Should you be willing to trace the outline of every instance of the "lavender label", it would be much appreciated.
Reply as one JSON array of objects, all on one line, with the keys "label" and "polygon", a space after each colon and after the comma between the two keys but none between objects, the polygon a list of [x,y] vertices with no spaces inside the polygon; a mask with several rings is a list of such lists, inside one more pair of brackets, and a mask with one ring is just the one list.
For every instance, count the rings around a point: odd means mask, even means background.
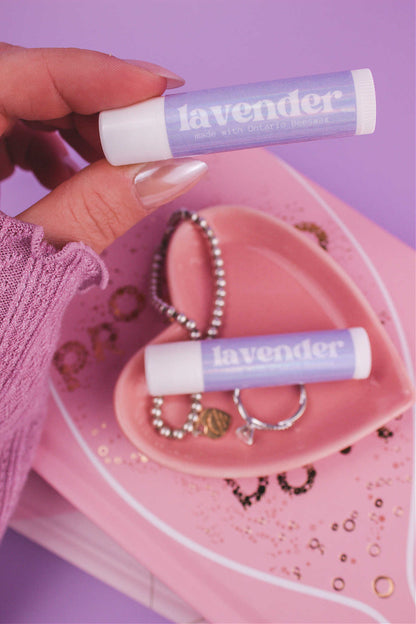
[{"label": "lavender label", "polygon": [[218,339],[202,342],[201,347],[204,387],[206,391],[269,386],[350,379],[354,376],[356,356],[353,340],[349,330],[332,330],[327,331],[252,337],[248,338]]},{"label": "lavender label", "polygon": [[165,96],[165,118],[169,144],[174,157],[246,148],[288,142],[310,140],[327,136],[344,136],[356,133],[356,104],[354,84],[351,71],[329,74],[264,82],[251,85],[241,85]]}]

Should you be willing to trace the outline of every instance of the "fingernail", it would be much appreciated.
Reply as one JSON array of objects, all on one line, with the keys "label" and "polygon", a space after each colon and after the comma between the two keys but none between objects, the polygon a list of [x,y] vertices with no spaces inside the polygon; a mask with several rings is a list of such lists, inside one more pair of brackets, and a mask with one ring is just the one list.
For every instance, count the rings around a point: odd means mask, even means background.
[{"label": "fingernail", "polygon": [[156,64],[145,61],[130,59],[125,59],[125,62],[138,67],[142,68],[167,80],[167,84],[166,88],[171,89],[183,86],[185,84],[185,80],[181,77],[167,69]]},{"label": "fingernail", "polygon": [[205,162],[192,159],[176,159],[143,164],[137,171],[134,180],[134,184],[136,192],[144,208],[148,209],[152,209],[174,200],[177,197],[189,189],[204,175],[208,168]]}]

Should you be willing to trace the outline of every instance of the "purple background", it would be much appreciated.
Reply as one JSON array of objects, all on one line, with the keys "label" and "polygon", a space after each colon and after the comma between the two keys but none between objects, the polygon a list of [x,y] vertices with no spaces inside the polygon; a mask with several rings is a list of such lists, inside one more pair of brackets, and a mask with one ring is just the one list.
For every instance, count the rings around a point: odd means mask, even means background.
[{"label": "purple background", "polygon": [[[325,140],[274,147],[272,151],[408,244],[414,245],[415,232],[414,67],[414,0],[71,0],[2,0],[0,7],[0,39],[25,46],[71,46],[93,48],[125,58],[145,59],[164,65],[186,78],[189,90],[366,67],[371,68],[375,79],[378,115],[376,133],[369,136]],[[165,620],[10,531],[0,548],[0,623],[21,622],[161,622]],[[44,192],[26,175],[20,173],[3,185],[2,208],[11,213],[22,210]]]}]

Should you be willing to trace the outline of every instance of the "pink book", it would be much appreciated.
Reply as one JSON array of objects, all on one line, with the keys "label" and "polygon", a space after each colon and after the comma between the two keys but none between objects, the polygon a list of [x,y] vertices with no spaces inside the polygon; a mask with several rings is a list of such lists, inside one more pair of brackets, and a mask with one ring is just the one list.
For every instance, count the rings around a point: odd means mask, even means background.
[{"label": "pink book", "polygon": [[[45,521],[58,527],[51,548],[69,558],[69,548],[63,545],[70,528],[64,516],[75,513],[80,530],[68,538],[78,547],[70,559],[131,596],[132,579],[148,574],[160,582],[160,605],[149,605],[177,621],[191,621],[199,616],[211,622],[410,622],[414,613],[414,547],[413,482],[414,413],[408,409],[348,446],[316,458],[312,463],[248,478],[227,479],[198,476],[170,469],[152,460],[123,435],[114,413],[113,394],[119,376],[132,355],[167,327],[148,302],[148,284],[151,259],[170,213],[183,206],[196,211],[217,204],[241,204],[262,211],[296,227],[316,245],[320,245],[356,284],[372,308],[398,352],[408,374],[412,376],[415,339],[414,252],[336,198],[263,149],[208,156],[210,174],[185,196],[151,216],[110,248],[104,257],[111,275],[109,289],[76,298],[69,309],[51,377],[50,415],[34,470],[73,506],[59,499]],[[35,537],[46,516],[31,500],[56,496],[36,477],[30,481],[13,527]],[[86,544],[96,529],[96,547],[86,555]],[[354,408],[353,397],[345,395],[341,409]],[[144,591],[135,598],[147,604]],[[108,553],[105,564],[99,556]]]}]

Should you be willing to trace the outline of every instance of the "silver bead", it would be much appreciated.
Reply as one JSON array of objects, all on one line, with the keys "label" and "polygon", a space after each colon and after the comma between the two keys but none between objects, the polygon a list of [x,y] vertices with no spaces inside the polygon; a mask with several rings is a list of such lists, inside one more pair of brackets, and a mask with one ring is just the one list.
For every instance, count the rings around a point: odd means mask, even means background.
[{"label": "silver bead", "polygon": [[183,430],[179,429],[175,429],[172,434],[172,437],[176,439],[181,440],[183,439],[185,434]]},{"label": "silver bead", "polygon": [[[190,338],[198,341],[202,336],[194,321],[176,310],[174,306],[164,301],[161,296],[162,278],[162,270],[166,260],[167,251],[171,237],[180,223],[187,220],[199,227],[209,245],[214,283],[214,301],[210,325],[203,337],[212,338],[216,336],[221,325],[224,311],[226,292],[226,283],[222,251],[217,236],[205,219],[196,213],[183,209],[171,215],[160,245],[153,257],[149,286],[152,304],[160,313],[177,322],[188,330]],[[163,397],[153,397],[153,402],[151,410],[152,421],[155,428],[163,437],[181,440],[190,432],[197,436],[201,433],[198,426],[199,417],[203,409],[201,402],[201,393],[193,393],[191,397],[191,406],[185,423],[181,428],[175,429],[165,424],[162,417],[162,405],[164,401]]]}]

